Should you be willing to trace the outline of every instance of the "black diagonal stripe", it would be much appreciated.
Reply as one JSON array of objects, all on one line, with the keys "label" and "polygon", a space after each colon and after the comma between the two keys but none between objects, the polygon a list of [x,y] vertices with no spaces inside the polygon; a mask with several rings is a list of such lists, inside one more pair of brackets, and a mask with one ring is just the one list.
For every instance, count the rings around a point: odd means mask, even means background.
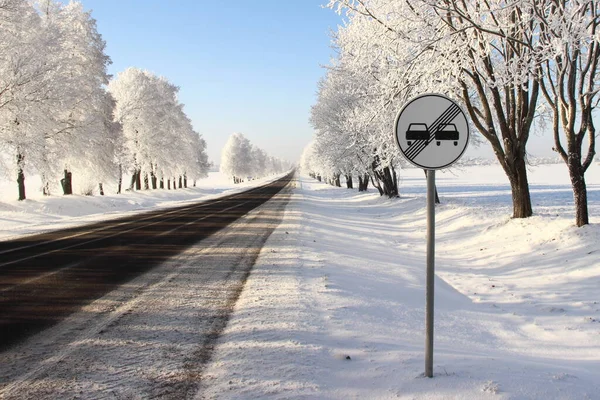
[{"label": "black diagonal stripe", "polygon": [[441,127],[449,123],[460,113],[460,109],[458,106],[454,105],[448,109],[450,110],[451,108],[451,112],[444,121],[439,120],[441,119],[436,120],[430,129],[434,134]]},{"label": "black diagonal stripe", "polygon": [[[431,125],[428,129],[429,135],[429,140],[422,140],[413,142],[413,145],[409,146],[409,148],[405,154],[412,160],[434,139],[436,130],[432,129],[433,126],[438,127],[442,122],[448,121],[448,117],[452,115],[455,106],[459,110],[453,103],[449,108],[444,111]],[[452,116],[451,120],[456,116]]]},{"label": "black diagonal stripe", "polygon": [[412,160],[432,142],[435,138],[435,134],[440,127],[445,125],[452,121],[460,112],[460,108],[454,105],[452,105],[433,123],[428,127],[428,131],[430,134],[428,141],[422,141],[415,146],[407,152],[407,156]]},{"label": "black diagonal stripe", "polygon": [[429,140],[422,140],[413,142],[413,145],[411,145],[405,154],[410,160],[414,160],[435,138],[435,134],[439,128],[444,126],[451,122],[460,112],[460,108],[456,105],[452,104],[449,108],[444,111],[441,116],[436,119],[428,128],[429,136]]}]

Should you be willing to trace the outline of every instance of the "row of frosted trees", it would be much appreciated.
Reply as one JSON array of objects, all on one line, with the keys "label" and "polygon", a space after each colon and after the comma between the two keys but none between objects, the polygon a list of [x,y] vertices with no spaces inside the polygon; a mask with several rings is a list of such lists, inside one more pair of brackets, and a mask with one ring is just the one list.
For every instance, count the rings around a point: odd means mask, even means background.
[{"label": "row of frosted trees", "polygon": [[315,176],[338,177],[342,175],[370,178],[383,195],[397,196],[396,170],[403,162],[392,138],[394,115],[411,97],[428,92],[443,93],[463,103],[476,131],[475,140],[486,141],[490,144],[511,185],[514,218],[531,217],[532,209],[527,173],[527,144],[531,133],[538,128],[550,131],[554,139],[553,149],[559,154],[569,171],[574,197],[577,226],[589,223],[585,174],[594,160],[596,135],[594,113],[600,99],[598,86],[600,51],[600,2],[589,0],[560,1],[550,0],[489,0],[484,2],[471,0],[330,0],[329,7],[344,15],[348,21],[333,35],[338,54],[319,85],[318,99],[312,110],[311,121],[316,131],[315,142],[305,157],[307,165]]},{"label": "row of frosted trees", "polygon": [[41,190],[48,195],[59,188],[59,179],[64,194],[71,194],[73,173],[99,185],[100,194],[104,189],[101,183],[118,182],[117,192],[121,191],[123,175],[129,173],[134,175],[129,187],[140,189],[143,180],[145,187],[157,187],[158,183],[183,178],[197,179],[206,175],[208,168],[205,141],[194,131],[177,98],[178,88],[167,81],[148,72],[130,68],[111,80],[106,70],[111,60],[105,53],[105,42],[97,31],[95,21],[79,2],[65,3],[53,0],[1,0],[0,8],[0,173],[10,179],[17,179],[19,201],[26,199],[25,176],[40,175],[42,182]]},{"label": "row of frosted trees", "polygon": [[233,133],[229,138],[222,150],[220,169],[223,174],[232,177],[234,183],[239,183],[247,179],[254,179],[263,177],[268,175],[280,173],[286,171],[292,167],[289,163],[269,155],[263,150],[254,145],[241,133]]},{"label": "row of frosted trees", "polygon": [[184,112],[182,104],[177,101],[178,88],[165,79],[135,68],[128,68],[107,85],[109,92],[117,102],[114,111],[114,118],[121,127],[120,144],[117,155],[118,167],[118,193],[121,189],[123,169],[131,171],[131,181],[128,188],[140,190],[143,184],[144,189],[171,188],[171,180],[174,187],[187,187],[188,179],[196,180],[206,176],[210,166],[206,152],[206,144],[199,134],[193,130],[191,122]]}]

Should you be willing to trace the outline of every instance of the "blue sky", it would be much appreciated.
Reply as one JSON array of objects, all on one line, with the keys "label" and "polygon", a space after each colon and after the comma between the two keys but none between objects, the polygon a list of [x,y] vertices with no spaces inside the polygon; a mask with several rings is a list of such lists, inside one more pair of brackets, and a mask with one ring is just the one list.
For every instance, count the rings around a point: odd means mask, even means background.
[{"label": "blue sky", "polygon": [[115,74],[130,66],[146,69],[163,76],[180,87],[180,98],[197,131],[207,140],[210,159],[218,164],[221,150],[231,132],[242,132],[255,144],[272,154],[295,162],[313,134],[308,121],[310,107],[314,102],[318,79],[325,73],[320,65],[326,65],[334,54],[330,46],[330,31],[341,23],[341,18],[332,11],[320,7],[326,0],[301,0],[297,1],[263,0],[254,1],[240,0],[221,1],[191,0],[165,1],[81,0],[85,8],[90,10],[107,45],[106,51],[113,61],[108,72]]},{"label": "blue sky", "polygon": [[[231,133],[242,132],[255,144],[273,155],[297,162],[304,146],[311,140],[313,131],[308,122],[310,107],[315,101],[317,83],[334,53],[331,47],[330,32],[343,22],[332,10],[321,8],[328,0],[231,0],[227,1],[187,0],[158,1],[154,0],[80,0],[98,22],[98,29],[107,43],[107,52],[113,62],[108,71],[113,75],[130,66],[146,69],[163,76],[180,87],[180,98],[196,129],[207,141],[209,158],[218,165],[222,148]],[[533,133],[527,150],[534,156],[553,156],[551,136],[538,132]],[[465,155],[494,158],[490,145],[486,142],[479,148],[469,147]]]}]

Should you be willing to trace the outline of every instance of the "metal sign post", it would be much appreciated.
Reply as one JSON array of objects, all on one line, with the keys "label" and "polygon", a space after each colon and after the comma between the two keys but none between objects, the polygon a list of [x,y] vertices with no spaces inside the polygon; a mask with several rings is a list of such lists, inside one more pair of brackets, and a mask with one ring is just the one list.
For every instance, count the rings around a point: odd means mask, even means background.
[{"label": "metal sign post", "polygon": [[469,139],[469,126],[466,115],[457,103],[445,96],[438,94],[426,94],[417,97],[408,102],[399,113],[395,122],[395,140],[401,152],[409,162],[418,167],[426,170],[427,180],[427,239],[426,262],[426,324],[425,377],[433,377],[434,310],[435,247],[435,170],[449,167],[461,157],[466,149]]},{"label": "metal sign post", "polygon": [[430,378],[433,377],[433,353],[434,331],[434,287],[435,265],[435,170],[427,170],[427,228],[426,285],[426,338],[425,361],[425,375]]}]

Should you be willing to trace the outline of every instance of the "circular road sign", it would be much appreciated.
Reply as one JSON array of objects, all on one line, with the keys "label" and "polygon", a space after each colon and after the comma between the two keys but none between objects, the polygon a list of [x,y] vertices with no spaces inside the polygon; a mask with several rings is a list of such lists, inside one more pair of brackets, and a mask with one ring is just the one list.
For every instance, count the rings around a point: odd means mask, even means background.
[{"label": "circular road sign", "polygon": [[455,162],[463,155],[469,141],[469,125],[465,114],[460,106],[454,101],[445,96],[438,94],[424,94],[410,100],[399,113],[395,122],[395,132],[396,142],[405,158],[414,165],[420,168],[433,170],[446,168]]}]

